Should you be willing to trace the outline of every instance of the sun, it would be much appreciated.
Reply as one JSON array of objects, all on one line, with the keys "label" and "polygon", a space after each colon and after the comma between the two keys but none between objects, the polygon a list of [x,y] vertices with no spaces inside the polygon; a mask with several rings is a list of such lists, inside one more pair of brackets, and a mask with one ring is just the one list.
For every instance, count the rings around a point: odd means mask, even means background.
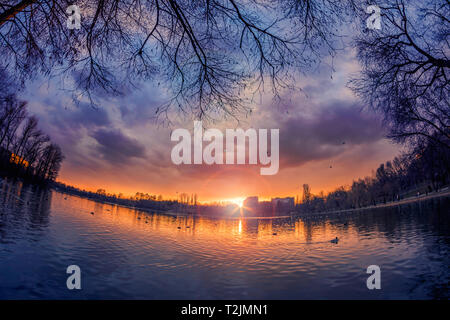
[{"label": "sun", "polygon": [[243,207],[243,203],[245,198],[241,197],[242,198],[235,198],[228,200],[231,202],[237,205],[241,208]]}]

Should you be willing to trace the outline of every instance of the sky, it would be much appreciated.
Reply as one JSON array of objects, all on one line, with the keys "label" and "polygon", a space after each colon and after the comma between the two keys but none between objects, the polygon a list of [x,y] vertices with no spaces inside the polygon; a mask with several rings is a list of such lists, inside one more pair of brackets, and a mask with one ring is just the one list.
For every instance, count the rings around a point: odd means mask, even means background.
[{"label": "sky", "polygon": [[394,158],[400,151],[400,147],[385,139],[385,133],[379,116],[367,109],[346,86],[349,76],[359,71],[354,49],[350,47],[338,52],[333,62],[334,70],[325,62],[316,69],[300,76],[296,85],[302,89],[294,92],[284,92],[280,101],[274,101],[269,93],[263,94],[252,103],[253,112],[238,122],[230,119],[204,124],[206,128],[280,129],[280,168],[277,174],[272,176],[260,176],[260,166],[240,165],[174,165],[169,154],[176,143],[170,140],[171,131],[179,127],[193,130],[193,120],[174,113],[174,121],[170,126],[155,119],[155,111],[163,102],[164,92],[156,82],[145,83],[141,89],[116,98],[104,99],[97,109],[82,103],[75,105],[67,92],[59,89],[56,83],[37,80],[30,84],[21,97],[29,102],[28,110],[39,118],[40,128],[50,135],[51,139],[60,145],[65,156],[58,181],[91,191],[101,188],[110,193],[133,195],[137,192],[161,195],[166,199],[176,199],[179,193],[196,193],[201,202],[220,201],[257,195],[262,199],[301,195],[301,186],[306,183],[310,185],[313,193],[329,192],[342,185],[350,185],[353,180],[370,175],[381,163]]}]

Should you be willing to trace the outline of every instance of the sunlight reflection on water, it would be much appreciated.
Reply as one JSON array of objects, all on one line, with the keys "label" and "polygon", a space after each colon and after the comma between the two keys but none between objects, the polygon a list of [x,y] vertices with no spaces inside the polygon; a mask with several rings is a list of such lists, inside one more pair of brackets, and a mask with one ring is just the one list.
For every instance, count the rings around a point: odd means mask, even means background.
[{"label": "sunlight reflection on water", "polygon": [[[94,298],[205,299],[311,299],[448,298],[450,236],[448,219],[449,199],[444,199],[396,208],[341,215],[331,218],[252,220],[213,219],[201,217],[171,216],[140,211],[92,201],[55,192],[42,191],[35,187],[3,182],[0,188],[0,298]],[[78,264],[82,271],[82,291],[69,291],[66,287],[66,266]],[[382,290],[368,290],[366,286],[366,267],[372,264],[380,265],[382,274]],[[336,235],[340,239],[337,245],[330,242]]]}]

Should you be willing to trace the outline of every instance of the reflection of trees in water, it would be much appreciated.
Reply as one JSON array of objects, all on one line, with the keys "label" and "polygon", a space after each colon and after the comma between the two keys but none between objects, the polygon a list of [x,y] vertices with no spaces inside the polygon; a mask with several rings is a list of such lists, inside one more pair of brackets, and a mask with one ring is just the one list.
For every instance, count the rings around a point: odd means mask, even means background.
[{"label": "reflection of trees in water", "polygon": [[225,219],[223,218],[217,219],[206,217],[190,215],[184,216],[172,216],[155,213],[143,213],[137,210],[134,214],[136,219],[157,229],[162,225],[168,225],[185,230],[189,230],[190,233],[194,233],[197,231],[205,231],[215,233],[224,233],[231,234],[235,233],[244,234],[248,237],[256,238],[259,235],[269,234],[271,235],[273,231],[282,229],[284,232],[295,231],[295,221],[290,218],[278,219]]},{"label": "reflection of trees in water", "polygon": [[450,242],[448,221],[442,225],[445,236],[434,234],[423,243],[424,253],[422,257],[423,261],[428,263],[419,264],[416,266],[419,270],[413,279],[413,284],[409,290],[409,294],[413,296],[417,295],[421,296],[424,293],[433,299],[450,299],[450,275],[449,271],[450,261]]},{"label": "reflection of trees in water", "polygon": [[40,229],[48,226],[51,201],[51,191],[35,185],[25,184],[19,181],[5,179],[0,181],[0,218],[1,222],[0,229],[2,233],[2,237],[8,230],[14,230],[18,227],[24,229],[26,228],[31,229]]},{"label": "reflection of trees in water", "polygon": [[284,233],[303,234],[306,242],[312,242],[314,233],[323,233],[329,220],[327,219],[312,221],[303,221],[301,224],[299,219],[292,218],[270,219],[212,219],[208,217],[194,216],[183,216],[171,217],[158,214],[147,214],[146,222],[153,226],[157,227],[163,221],[167,223],[183,229],[188,228],[192,232],[204,230],[208,230],[214,233],[232,233],[236,232],[244,234],[248,237],[253,238],[263,235],[269,235],[280,230]]},{"label": "reflection of trees in water", "polygon": [[414,278],[410,279],[412,284],[408,291],[411,297],[427,295],[435,299],[442,299],[449,298],[449,291],[450,275],[448,266],[450,265],[450,225],[448,221],[448,213],[450,206],[450,198],[438,198],[426,201],[388,208],[370,210],[341,215],[330,223],[338,225],[345,221],[351,221],[353,228],[360,234],[368,234],[376,232],[378,237],[384,236],[386,240],[392,243],[401,241],[408,245],[415,246],[419,243],[424,250],[421,259],[414,262],[410,267],[418,270],[414,272]]},{"label": "reflection of trees in water", "polygon": [[[341,229],[348,229],[350,225],[358,234],[363,235],[371,234],[375,232],[377,237],[384,236],[386,240],[392,243],[401,240],[409,243],[413,241],[411,235],[416,236],[419,234],[423,237],[430,234],[442,239],[448,246],[450,241],[450,234],[448,220],[448,211],[450,207],[450,198],[437,198],[415,203],[411,203],[395,207],[379,208],[354,212],[349,212],[335,213],[327,215],[314,215],[302,217],[304,235],[306,242],[311,241],[315,233],[321,228],[325,228],[327,223]],[[297,224],[296,228],[300,228]]]},{"label": "reflection of trees in water", "polygon": [[448,236],[449,232],[448,229],[443,228],[443,225],[448,225],[448,218],[446,214],[450,205],[450,198],[437,198],[421,202],[405,204],[397,207],[377,208],[363,211],[342,213],[329,216],[316,216],[312,218],[315,223],[329,220],[330,224],[338,226],[344,226],[351,222],[352,226],[358,234],[367,234],[375,231],[391,242],[401,239],[410,239],[404,234],[410,234],[416,232],[420,229],[421,234],[431,233],[443,237]]},{"label": "reflection of trees in water", "polygon": [[313,237],[315,232],[316,231],[320,228],[324,228],[325,226],[325,224],[328,219],[322,219],[324,220],[310,221],[305,221],[304,226],[305,242],[309,242],[308,243],[313,241]]},{"label": "reflection of trees in water", "polygon": [[[446,299],[450,298],[450,274],[449,270],[450,262],[450,225],[448,221],[448,214],[450,206],[450,198],[443,198],[425,203],[421,209],[425,213],[419,215],[420,222],[423,226],[423,230],[432,235],[431,237],[428,237],[428,241],[424,241],[425,255],[424,260],[432,262],[423,267],[424,271],[420,276],[417,283],[424,284],[424,289],[432,299]],[[434,214],[426,214],[431,211]],[[432,272],[429,272],[431,268]]]},{"label": "reflection of trees in water", "polygon": [[94,202],[94,212],[103,212],[103,210],[104,204],[101,202]]},{"label": "reflection of trees in water", "polygon": [[319,216],[321,215],[317,215],[315,216],[305,216],[292,221],[291,224],[295,227],[294,232],[303,236],[305,243],[312,243],[315,235],[321,235],[326,234],[329,225],[333,224],[328,215]]},{"label": "reflection of trees in water", "polygon": [[433,299],[450,299],[450,274],[449,270],[450,262],[450,240],[448,223],[446,223],[447,235],[446,237],[433,237],[432,240],[425,244],[427,255],[431,261],[440,261],[436,269],[433,268],[433,273],[427,273],[429,277],[424,280],[428,287],[427,291]]},{"label": "reflection of trees in water", "polygon": [[[212,233],[234,233],[245,234],[249,237],[254,237],[271,234],[281,229],[284,234],[291,233],[303,237],[305,242],[312,242],[317,235],[322,235],[335,228],[341,230],[347,230],[351,229],[360,235],[371,235],[380,239],[385,238],[388,242],[395,243],[399,241],[412,244],[419,237],[423,238],[430,234],[440,237],[448,237],[449,231],[443,227],[447,218],[444,214],[449,207],[450,199],[432,199],[432,200],[395,207],[381,208],[376,209],[319,216],[307,216],[300,218],[266,219],[214,219],[191,215],[185,216],[172,216],[153,213],[144,213],[138,210],[132,211],[136,218],[142,223],[157,229],[164,225],[168,225],[185,230],[191,233],[206,231]],[[102,204],[96,205],[96,210],[100,210]]]}]

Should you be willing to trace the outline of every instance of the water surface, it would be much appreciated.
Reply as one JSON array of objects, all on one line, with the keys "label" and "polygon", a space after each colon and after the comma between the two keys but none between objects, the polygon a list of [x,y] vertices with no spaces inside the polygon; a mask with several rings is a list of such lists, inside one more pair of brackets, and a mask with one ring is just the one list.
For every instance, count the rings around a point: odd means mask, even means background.
[{"label": "water surface", "polygon": [[[104,204],[57,192],[3,180],[0,189],[0,299],[7,299],[193,299],[449,299],[450,232],[448,215],[450,206],[449,198],[402,206],[398,208],[381,209],[321,218],[254,220],[213,219],[198,217],[175,217]],[[74,264],[81,268],[83,290],[68,290],[66,286],[66,267]],[[366,270],[369,265],[379,265],[381,269],[381,290],[368,290],[366,286]],[[337,244],[329,243],[336,235],[340,239]]]}]

